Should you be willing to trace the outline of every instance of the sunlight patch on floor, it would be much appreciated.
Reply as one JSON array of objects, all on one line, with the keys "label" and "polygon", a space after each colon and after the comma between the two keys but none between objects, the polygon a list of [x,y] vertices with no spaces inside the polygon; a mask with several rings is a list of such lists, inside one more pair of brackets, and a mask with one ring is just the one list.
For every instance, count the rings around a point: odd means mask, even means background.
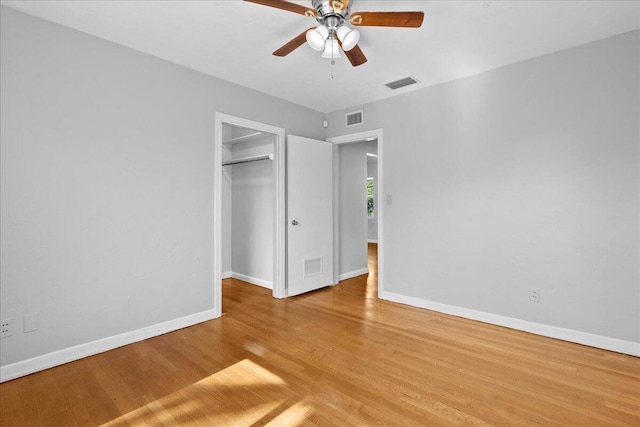
[{"label": "sunlight patch on floor", "polygon": [[243,346],[246,350],[258,356],[262,357],[266,354],[267,350],[268,349],[264,346],[258,343],[254,342],[248,342],[243,345]]},{"label": "sunlight patch on floor", "polygon": [[304,420],[312,407],[304,400],[288,406],[287,401],[291,402],[291,394],[284,380],[267,369],[248,359],[244,359],[195,383],[162,397],[156,399],[152,396],[148,396],[149,403],[103,425],[112,427],[154,425],[218,425],[249,426],[259,422],[274,425],[282,425],[281,419],[288,425],[296,425]]},{"label": "sunlight patch on floor", "polygon": [[280,426],[297,426],[302,424],[314,410],[311,400],[309,397],[303,399],[299,402],[293,405],[281,413],[265,425],[267,426],[275,427]]},{"label": "sunlight patch on floor", "polygon": [[228,380],[232,380],[234,384],[238,386],[269,385],[287,385],[283,379],[249,359],[245,359],[212,375],[194,384],[195,386],[199,387],[203,386],[208,387],[219,385],[221,378],[225,384],[229,384]]}]

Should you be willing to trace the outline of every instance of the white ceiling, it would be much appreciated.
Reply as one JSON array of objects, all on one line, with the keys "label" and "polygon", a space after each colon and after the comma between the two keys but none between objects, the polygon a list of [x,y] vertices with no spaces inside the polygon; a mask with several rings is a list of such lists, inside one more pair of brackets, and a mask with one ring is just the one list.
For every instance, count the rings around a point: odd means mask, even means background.
[{"label": "white ceiling", "polygon": [[[207,74],[323,112],[328,112],[382,99],[409,91],[478,73],[523,60],[640,28],[640,2],[636,1],[393,1],[352,0],[352,11],[425,11],[425,21],[420,29],[372,27],[362,27],[359,45],[369,60],[364,65],[353,68],[345,57],[338,59],[333,69],[329,61],[305,44],[285,58],[274,57],[271,53],[292,38],[316,23],[314,19],[282,10],[237,0],[187,1],[75,1],[1,1],[5,5],[141,51]],[[396,91],[389,90],[384,84],[407,76],[414,76],[421,83]],[[294,2],[309,6],[312,0]]]}]

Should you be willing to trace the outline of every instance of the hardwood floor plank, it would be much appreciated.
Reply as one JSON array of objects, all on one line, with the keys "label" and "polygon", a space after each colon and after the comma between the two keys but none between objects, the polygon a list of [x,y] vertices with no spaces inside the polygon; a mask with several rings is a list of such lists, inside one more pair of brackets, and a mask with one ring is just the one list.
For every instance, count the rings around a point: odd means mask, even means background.
[{"label": "hardwood floor plank", "polygon": [[388,425],[612,426],[640,426],[640,358],[587,347],[377,299],[376,245],[370,245],[370,274],[351,278],[333,287],[283,300],[272,298],[270,290],[232,279],[223,281],[223,317],[8,382],[0,385],[0,426],[122,426],[161,425],[208,426],[216,425],[247,426],[309,425],[313,426]]}]

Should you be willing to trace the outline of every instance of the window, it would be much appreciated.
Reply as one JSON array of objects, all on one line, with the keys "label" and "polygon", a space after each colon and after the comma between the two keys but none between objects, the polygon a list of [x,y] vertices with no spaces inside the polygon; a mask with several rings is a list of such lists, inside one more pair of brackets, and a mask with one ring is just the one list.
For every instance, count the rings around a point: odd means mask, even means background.
[{"label": "window", "polygon": [[374,185],[373,178],[371,177],[367,179],[367,215],[370,219],[374,217]]}]

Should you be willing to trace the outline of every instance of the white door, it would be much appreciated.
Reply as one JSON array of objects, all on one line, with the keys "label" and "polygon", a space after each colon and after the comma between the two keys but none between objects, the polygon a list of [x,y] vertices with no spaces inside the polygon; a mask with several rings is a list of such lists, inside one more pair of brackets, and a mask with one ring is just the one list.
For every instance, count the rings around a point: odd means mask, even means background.
[{"label": "white door", "polygon": [[333,284],[333,170],[333,145],[327,142],[290,135],[287,138],[287,222],[287,274],[288,296],[301,294]]}]

